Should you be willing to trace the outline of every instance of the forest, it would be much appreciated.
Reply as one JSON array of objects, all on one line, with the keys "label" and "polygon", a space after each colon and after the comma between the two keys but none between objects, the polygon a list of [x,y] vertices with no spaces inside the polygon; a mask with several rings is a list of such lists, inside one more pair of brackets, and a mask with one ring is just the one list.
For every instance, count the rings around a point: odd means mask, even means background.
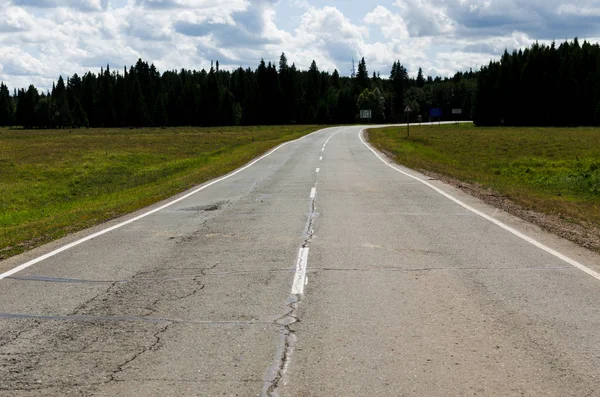
[{"label": "forest", "polygon": [[356,72],[345,78],[336,70],[331,73],[319,70],[315,61],[304,72],[289,64],[284,53],[277,63],[261,61],[256,70],[240,68],[233,71],[221,70],[217,61],[208,71],[185,70],[159,72],[155,66],[140,59],[134,66],[118,71],[112,70],[109,64],[97,74],[88,72],[81,76],[74,74],[65,80],[61,75],[49,92],[42,92],[32,85],[26,89],[10,90],[4,83],[0,84],[0,126],[20,126],[28,128],[183,126],[314,124],[347,124],[359,122],[359,109],[372,109],[372,122],[401,122],[406,120],[405,108],[408,104],[412,110],[410,119],[428,121],[429,109],[433,107],[444,109],[445,114],[451,115],[451,108],[465,108],[464,118],[470,118],[476,84],[477,73],[458,73],[452,78],[425,78],[421,69],[415,79],[408,76],[406,68],[398,61],[393,64],[389,78],[382,78],[379,73],[369,73],[365,59],[359,60]]},{"label": "forest", "polygon": [[547,45],[536,43],[527,49],[504,53],[500,60],[491,62],[479,71],[474,107],[474,123],[483,126],[503,125],[511,126],[600,126],[600,46],[586,41],[581,45],[576,37],[572,42],[565,42],[557,47],[555,43]]},{"label": "forest", "polygon": [[[256,69],[221,70],[217,61],[207,70],[175,70],[159,72],[155,66],[140,59],[134,66],[115,71],[108,65],[97,74],[88,72],[81,76],[59,77],[49,92],[42,92],[32,85],[26,89],[11,89],[0,82],[0,126],[20,126],[26,128],[184,126],[315,124],[348,124],[360,122],[394,123],[407,121],[406,106],[411,108],[410,121],[430,121],[430,108],[441,108],[442,120],[469,119],[482,126],[559,126],[600,125],[600,45],[584,41],[581,46],[577,38],[557,46],[535,43],[530,48],[504,52],[501,57],[476,71],[458,72],[451,78],[425,77],[421,68],[416,77],[411,77],[400,61],[394,62],[388,77],[381,77],[380,72],[369,73],[365,59],[360,60],[349,76],[341,76],[339,72],[320,71],[316,62],[312,62],[308,70],[300,70],[282,54],[278,63],[261,61]],[[372,120],[359,120],[360,110],[372,110]],[[461,116],[452,116],[452,109],[463,109]]]}]

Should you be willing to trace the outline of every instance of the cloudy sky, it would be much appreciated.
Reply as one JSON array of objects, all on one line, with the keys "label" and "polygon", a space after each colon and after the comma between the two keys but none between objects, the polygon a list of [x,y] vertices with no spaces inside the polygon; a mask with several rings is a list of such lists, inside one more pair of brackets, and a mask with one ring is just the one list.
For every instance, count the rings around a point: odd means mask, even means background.
[{"label": "cloudy sky", "polygon": [[32,83],[41,88],[48,88],[57,77],[97,70],[108,63],[116,69],[134,63],[140,58],[153,63],[161,70],[185,68],[194,69],[208,68],[211,60],[220,60],[221,67],[256,66],[261,59],[277,61],[283,51],[299,67],[306,68],[314,58],[321,70],[339,70],[342,75],[349,75],[353,58],[366,57],[369,72],[378,71],[387,76],[394,60],[399,59],[413,75],[421,66],[427,75],[450,75],[459,70],[475,69],[501,54],[504,49],[527,47],[533,42],[562,41],[576,37],[596,42],[600,36],[600,0],[375,0],[33,0],[0,0],[0,80],[12,87],[24,87]]}]

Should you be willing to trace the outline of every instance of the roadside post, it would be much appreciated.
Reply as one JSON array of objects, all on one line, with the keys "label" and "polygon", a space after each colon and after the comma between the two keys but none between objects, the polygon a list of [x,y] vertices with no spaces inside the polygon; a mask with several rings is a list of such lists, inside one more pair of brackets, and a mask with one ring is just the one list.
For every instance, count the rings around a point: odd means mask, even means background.
[{"label": "roadside post", "polygon": [[410,138],[410,112],[412,111],[410,107],[411,106],[406,106],[405,110],[407,122],[407,138]]},{"label": "roadside post", "polygon": [[458,120],[462,114],[463,113],[463,109],[459,108],[455,108],[457,109],[452,109],[452,113],[455,118],[456,124],[459,124],[459,120]]}]

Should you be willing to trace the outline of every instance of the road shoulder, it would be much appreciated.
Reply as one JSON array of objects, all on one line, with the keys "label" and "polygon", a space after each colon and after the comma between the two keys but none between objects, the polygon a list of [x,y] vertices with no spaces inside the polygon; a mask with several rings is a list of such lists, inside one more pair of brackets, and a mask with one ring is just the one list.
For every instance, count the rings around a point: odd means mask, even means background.
[{"label": "road shoulder", "polygon": [[583,264],[596,272],[600,272],[600,255],[593,250],[600,250],[600,232],[592,229],[570,223],[558,217],[527,210],[506,198],[496,194],[490,190],[452,178],[423,170],[413,170],[395,162],[388,154],[377,149],[368,140],[368,135],[364,129],[362,135],[369,147],[385,159],[388,163],[417,178],[421,179],[479,211],[511,227],[533,239]]}]

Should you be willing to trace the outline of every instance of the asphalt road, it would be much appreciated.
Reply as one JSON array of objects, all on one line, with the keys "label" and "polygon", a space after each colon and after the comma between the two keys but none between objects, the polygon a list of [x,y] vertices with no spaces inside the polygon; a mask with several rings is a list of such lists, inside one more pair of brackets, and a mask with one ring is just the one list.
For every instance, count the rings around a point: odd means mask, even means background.
[{"label": "asphalt road", "polygon": [[[243,170],[155,212],[52,255],[55,249],[143,214],[148,210],[73,236],[0,263],[0,396],[455,396],[600,396],[600,279],[600,258],[413,171],[388,166],[360,140],[358,127],[328,128],[282,147]],[[30,265],[15,274],[5,273],[24,263]],[[49,252],[49,257],[31,265],[30,261]]]}]

